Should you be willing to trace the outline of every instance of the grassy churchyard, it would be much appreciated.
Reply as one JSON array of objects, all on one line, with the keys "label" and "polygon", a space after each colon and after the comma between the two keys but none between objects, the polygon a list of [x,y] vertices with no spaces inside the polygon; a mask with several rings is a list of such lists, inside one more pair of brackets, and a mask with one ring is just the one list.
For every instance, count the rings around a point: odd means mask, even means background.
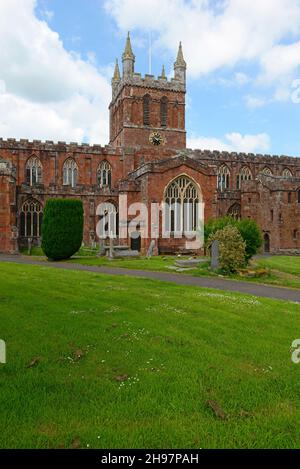
[{"label": "grassy churchyard", "polygon": [[[249,272],[253,274],[248,276],[235,274],[227,275],[227,278],[242,281],[248,281],[256,283],[267,284],[292,288],[300,289],[300,257],[292,256],[261,256],[250,261]],[[82,249],[67,262],[93,266],[97,266],[120,267],[126,269],[132,269],[168,272],[177,273],[173,270],[174,264],[178,257],[170,256],[155,256],[150,259],[143,257],[136,259],[117,259],[112,261],[105,257],[98,258],[95,253]],[[211,271],[209,267],[210,265],[209,258],[207,261],[200,265],[198,269],[181,272],[179,274],[187,274],[197,276],[209,276],[212,277],[220,275]],[[40,260],[46,260],[45,256],[40,248],[32,248],[32,256]]]},{"label": "grassy churchyard", "polygon": [[284,448],[298,448],[300,443],[300,395],[299,380],[300,366],[291,362],[291,342],[300,336],[299,325],[300,305],[154,281],[32,266],[0,263],[1,338],[7,343],[7,363],[0,366],[0,448]]}]

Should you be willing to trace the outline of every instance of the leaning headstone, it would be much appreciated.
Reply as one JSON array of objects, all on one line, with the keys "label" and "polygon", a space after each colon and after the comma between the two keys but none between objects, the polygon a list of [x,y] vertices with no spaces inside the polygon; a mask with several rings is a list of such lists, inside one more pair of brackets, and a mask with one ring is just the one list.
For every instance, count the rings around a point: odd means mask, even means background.
[{"label": "leaning headstone", "polygon": [[100,257],[105,255],[106,251],[104,243],[104,241],[105,240],[101,239],[99,241],[99,248],[97,256]]},{"label": "leaning headstone", "polygon": [[219,269],[220,265],[219,260],[219,242],[218,240],[214,240],[211,247],[211,268],[212,270],[216,270]]},{"label": "leaning headstone", "polygon": [[149,246],[147,253],[147,258],[151,258],[153,254],[155,246],[155,242],[156,241],[152,240]]},{"label": "leaning headstone", "polygon": [[109,259],[114,259],[114,251],[113,238],[110,238],[109,251]]}]

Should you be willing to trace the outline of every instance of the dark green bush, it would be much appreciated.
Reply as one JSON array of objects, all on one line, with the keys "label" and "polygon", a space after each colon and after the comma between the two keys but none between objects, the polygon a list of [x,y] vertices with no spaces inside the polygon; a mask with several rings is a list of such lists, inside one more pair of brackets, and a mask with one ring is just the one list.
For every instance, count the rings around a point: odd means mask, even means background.
[{"label": "dark green bush", "polygon": [[69,258],[78,251],[81,246],[83,237],[83,206],[81,201],[70,199],[49,199],[46,203],[44,211],[42,230],[42,248],[45,254],[49,259],[56,260],[68,259]]},{"label": "dark green bush", "polygon": [[246,259],[247,261],[255,255],[259,250],[262,245],[263,241],[261,231],[259,227],[256,222],[252,219],[242,219],[237,222],[237,227],[242,237],[246,243]]},{"label": "dark green bush", "polygon": [[208,240],[211,235],[224,228],[229,225],[233,225],[236,221],[230,216],[223,216],[225,217],[216,218],[208,220],[204,227],[204,234],[205,242],[206,244]]},{"label": "dark green bush", "polygon": [[237,228],[246,244],[246,259],[247,261],[257,253],[262,245],[262,235],[259,227],[255,221],[251,219],[246,219],[236,220],[232,216],[227,216],[210,220],[205,224],[204,233],[206,246],[210,236],[229,225]]}]

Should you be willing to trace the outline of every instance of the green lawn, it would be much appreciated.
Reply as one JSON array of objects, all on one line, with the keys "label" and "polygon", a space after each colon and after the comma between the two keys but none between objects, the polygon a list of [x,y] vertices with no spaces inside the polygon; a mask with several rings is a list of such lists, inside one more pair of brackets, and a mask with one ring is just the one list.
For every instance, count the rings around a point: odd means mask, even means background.
[{"label": "green lawn", "polygon": [[[255,268],[261,269],[262,268],[268,270],[264,276],[245,277],[238,275],[231,275],[230,278],[236,280],[275,285],[291,288],[300,289],[300,257],[284,256],[270,256],[268,257],[262,257],[251,261],[250,269]],[[98,258],[91,252],[82,249],[68,262],[91,266],[100,266],[117,267],[142,270],[170,272],[175,273],[172,267],[175,261],[179,257],[173,256],[155,256],[150,259],[144,257],[127,259],[116,259],[112,261],[105,257]],[[210,263],[209,260],[205,263],[200,264],[199,268],[195,270],[188,270],[180,273],[198,276],[218,276],[218,274],[210,271],[209,267]],[[32,248],[32,254],[39,260],[46,260],[40,248]]]},{"label": "green lawn", "polygon": [[[107,448],[261,448],[300,448],[300,394],[299,381],[300,365],[292,364],[290,347],[293,340],[299,337],[300,305],[148,280],[52,269],[41,267],[0,263],[0,338],[7,341],[7,365],[0,365],[0,448],[65,448],[74,447]],[[216,412],[207,404],[215,400]]]},{"label": "green lawn", "polygon": [[262,266],[279,271],[298,276],[300,277],[300,256],[271,256],[269,257],[265,257],[259,260],[259,264]]},{"label": "green lawn", "polygon": [[[230,275],[229,278],[235,280],[266,284],[276,285],[291,288],[300,289],[300,257],[276,256],[254,259],[251,263],[250,270],[253,268],[263,268],[267,270],[266,274],[262,276],[250,277],[243,277],[239,275]],[[104,257],[99,258],[91,256],[82,257],[77,255],[67,262],[78,263],[84,265],[117,267],[142,270],[174,272],[170,267],[174,266],[174,262],[179,258],[174,256],[156,256],[149,259],[143,257],[136,259],[117,259],[112,261]],[[209,259],[207,262],[200,264],[199,268],[194,270],[188,270],[180,273],[198,276],[218,276],[218,274],[210,271],[210,264]]]}]

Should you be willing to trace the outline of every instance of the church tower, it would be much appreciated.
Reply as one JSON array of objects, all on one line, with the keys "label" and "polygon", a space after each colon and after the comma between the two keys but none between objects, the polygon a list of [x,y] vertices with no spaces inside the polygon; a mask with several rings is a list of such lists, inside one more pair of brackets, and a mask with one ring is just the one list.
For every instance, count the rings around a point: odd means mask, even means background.
[{"label": "church tower", "polygon": [[143,77],[135,71],[135,55],[133,54],[129,32],[128,34],[124,52],[122,56],[122,73],[121,75],[117,59],[112,80],[112,100],[109,107],[110,113],[110,145],[117,147],[147,147],[152,146],[157,147],[162,146],[172,149],[184,149],[186,145],[185,116],[186,70],[186,64],[184,60],[182,46],[180,42],[176,61],[174,65],[174,78],[168,81],[163,65],[161,75],[157,77],[147,74]]}]

